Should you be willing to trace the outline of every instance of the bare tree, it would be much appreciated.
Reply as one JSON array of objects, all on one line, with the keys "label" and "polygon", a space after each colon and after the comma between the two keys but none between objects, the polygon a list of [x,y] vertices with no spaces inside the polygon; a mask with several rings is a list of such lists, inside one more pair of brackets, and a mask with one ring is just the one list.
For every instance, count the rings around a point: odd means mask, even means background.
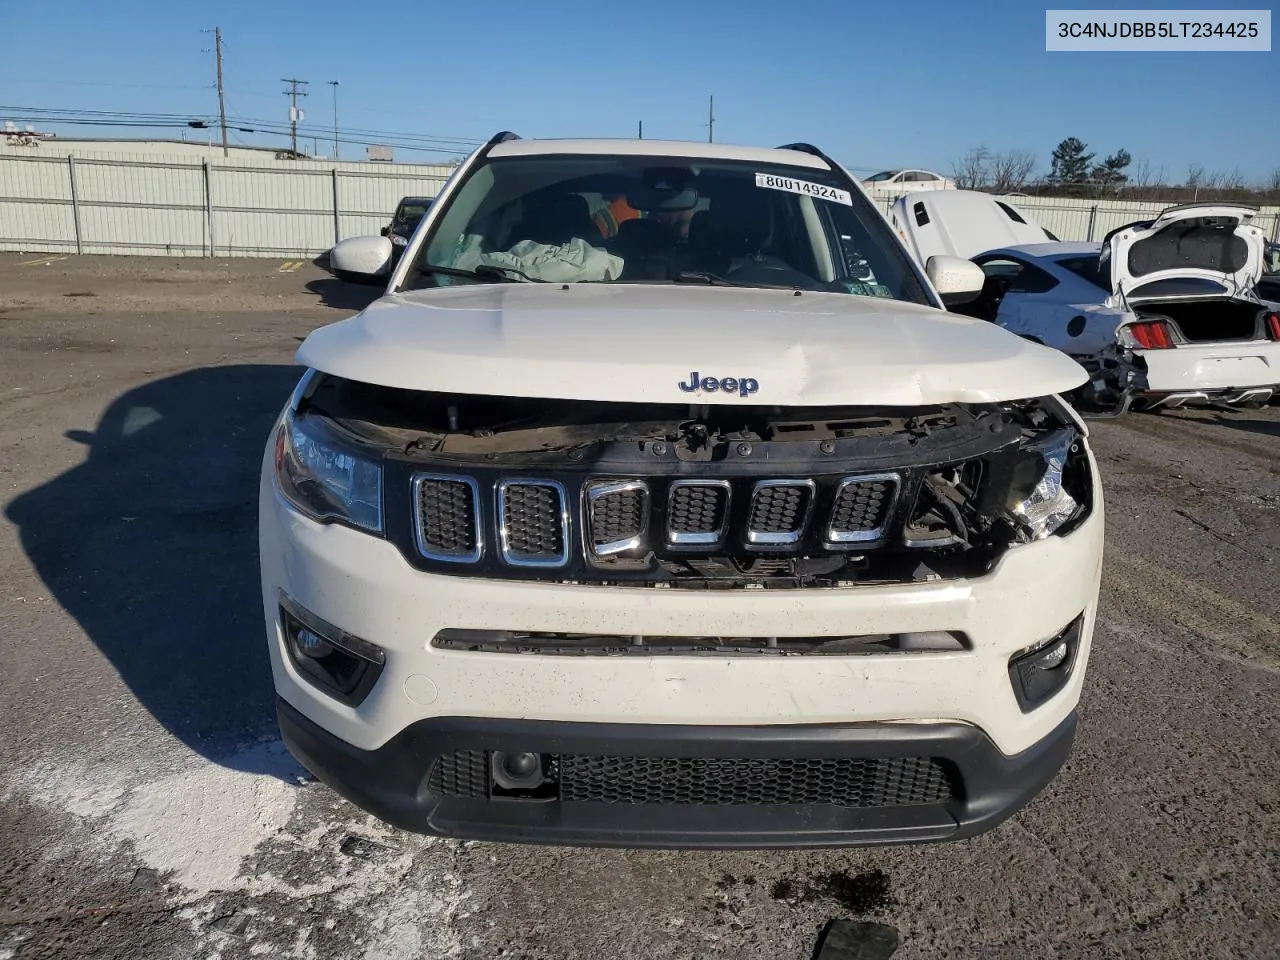
[{"label": "bare tree", "polygon": [[1145,157],[1137,160],[1134,165],[1133,172],[1129,177],[1129,187],[1137,189],[1145,189],[1153,184],[1153,176],[1150,161]]},{"label": "bare tree", "polygon": [[1203,166],[1199,164],[1193,163],[1188,166],[1185,185],[1189,189],[1197,189],[1205,186],[1205,171]]},{"label": "bare tree", "polygon": [[1272,192],[1280,192],[1280,167],[1276,167],[1270,174],[1264,188]]},{"label": "bare tree", "polygon": [[989,169],[990,153],[985,146],[979,146],[970,149],[966,155],[952,165],[952,174],[957,188],[968,190],[979,189],[987,185],[990,177]]},{"label": "bare tree", "polygon": [[1222,178],[1222,188],[1225,190],[1241,190],[1245,188],[1245,182],[1243,174],[1237,168],[1229,174],[1224,174]]},{"label": "bare tree", "polygon": [[1028,184],[1036,164],[1036,154],[1026,150],[1010,150],[992,155],[990,165],[993,190],[998,193],[1008,193],[1020,190]]},{"label": "bare tree", "polygon": [[1225,176],[1221,171],[1213,171],[1204,176],[1203,188],[1210,191],[1218,190],[1222,188]]}]

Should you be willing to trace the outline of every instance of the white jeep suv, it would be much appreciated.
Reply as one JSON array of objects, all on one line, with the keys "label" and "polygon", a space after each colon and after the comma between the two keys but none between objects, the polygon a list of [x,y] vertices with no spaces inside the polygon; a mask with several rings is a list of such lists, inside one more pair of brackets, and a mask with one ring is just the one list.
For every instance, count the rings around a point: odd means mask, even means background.
[{"label": "white jeep suv", "polygon": [[262,472],[260,526],[263,599],[283,737],[295,756],[324,782],[388,823],[448,837],[593,845],[708,847],[865,844],[956,839],[990,828],[1031,799],[1057,772],[1070,750],[1097,606],[1103,539],[1102,494],[1082,421],[1056,396],[1083,383],[1086,373],[1065,355],[942,308],[977,294],[983,277],[973,264],[937,256],[921,271],[848,172],[808,144],[768,150],[654,141],[528,141],[502,133],[464,162],[446,184],[395,266],[385,237],[348,239],[331,253],[334,272],[387,284],[385,295],[357,316],[312,332],[297,354],[306,370],[269,443]]}]

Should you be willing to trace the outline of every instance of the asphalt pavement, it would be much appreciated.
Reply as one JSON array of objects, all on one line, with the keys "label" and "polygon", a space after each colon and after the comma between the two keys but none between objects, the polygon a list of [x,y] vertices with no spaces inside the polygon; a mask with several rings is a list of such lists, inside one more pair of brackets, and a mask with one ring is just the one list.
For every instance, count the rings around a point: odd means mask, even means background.
[{"label": "asphalt pavement", "polygon": [[896,960],[1059,957],[1280,958],[1280,408],[1138,414],[1092,425],[1107,497],[1107,548],[1102,605],[1074,753],[1060,777],[1032,805],[995,830],[969,841],[929,846],[806,852],[628,852],[437,841],[384,828],[303,774],[276,740],[257,580],[255,483],[268,428],[298,376],[291,357],[308,331],[360,309],[376,292],[335,282],[312,263],[1,255],[0,260],[0,849],[0,958],[286,958],[398,960],[424,958],[808,960],[830,920],[858,921],[842,934]]}]

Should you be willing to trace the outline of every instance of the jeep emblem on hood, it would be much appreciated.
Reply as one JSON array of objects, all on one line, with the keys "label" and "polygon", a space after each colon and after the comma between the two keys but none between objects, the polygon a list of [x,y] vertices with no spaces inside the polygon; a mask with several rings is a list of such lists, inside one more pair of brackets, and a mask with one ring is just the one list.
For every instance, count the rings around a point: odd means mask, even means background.
[{"label": "jeep emblem on hood", "polygon": [[731,377],[717,378],[708,376],[701,378],[699,372],[693,371],[690,375],[688,382],[679,382],[678,386],[682,391],[692,393],[696,392],[711,393],[718,392],[735,393],[744,398],[758,391],[759,385],[756,379],[748,377]]}]

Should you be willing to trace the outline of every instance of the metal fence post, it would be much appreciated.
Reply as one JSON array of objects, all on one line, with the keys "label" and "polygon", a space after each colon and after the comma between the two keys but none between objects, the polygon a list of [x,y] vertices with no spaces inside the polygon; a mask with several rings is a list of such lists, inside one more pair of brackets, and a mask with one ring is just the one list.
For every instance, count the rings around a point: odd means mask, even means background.
[{"label": "metal fence post", "polygon": [[214,258],[214,238],[210,167],[208,159],[204,158],[202,162],[204,192],[205,196],[205,204],[206,224],[208,240],[208,254],[209,258]]},{"label": "metal fence post", "polygon": [[76,251],[77,255],[83,255],[83,245],[81,221],[78,200],[78,193],[75,160],[74,156],[68,154],[68,170],[70,189],[70,196],[73,214]]},{"label": "metal fence post", "polygon": [[1092,242],[1093,238],[1096,218],[1098,208],[1096,204],[1095,204],[1090,207],[1090,212],[1086,238],[1087,242]]},{"label": "metal fence post", "polygon": [[339,193],[339,173],[336,165],[332,170],[333,219],[334,233],[334,240],[335,246],[340,240],[340,216]]}]

